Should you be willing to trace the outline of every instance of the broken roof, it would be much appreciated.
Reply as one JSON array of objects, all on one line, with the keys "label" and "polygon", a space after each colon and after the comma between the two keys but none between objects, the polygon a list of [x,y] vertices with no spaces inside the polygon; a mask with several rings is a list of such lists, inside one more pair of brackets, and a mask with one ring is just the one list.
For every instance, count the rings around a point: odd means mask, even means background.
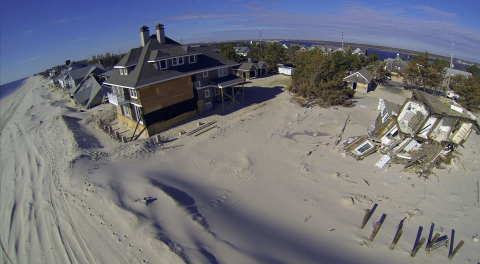
[{"label": "broken roof", "polygon": [[444,102],[440,101],[439,97],[423,92],[416,90],[414,90],[412,94],[413,98],[425,104],[431,113],[432,114],[444,116],[450,116],[462,118],[474,121],[476,119],[467,114],[461,113],[452,109],[450,105],[453,104],[448,104]]}]

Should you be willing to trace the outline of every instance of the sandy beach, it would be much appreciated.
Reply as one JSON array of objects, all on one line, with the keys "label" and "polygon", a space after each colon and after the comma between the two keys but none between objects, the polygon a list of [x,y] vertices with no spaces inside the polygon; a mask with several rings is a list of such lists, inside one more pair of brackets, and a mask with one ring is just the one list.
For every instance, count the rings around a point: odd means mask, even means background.
[{"label": "sandy beach", "polygon": [[[83,112],[78,111],[69,97],[48,87],[48,80],[37,77],[30,77],[21,88],[1,101],[0,130],[1,134],[0,239],[2,250],[0,263],[474,263],[480,262],[480,205],[477,199],[477,183],[480,179],[480,137],[473,132],[464,145],[456,150],[454,162],[425,180],[402,171],[403,165],[388,165],[381,169],[373,165],[383,156],[378,152],[360,161],[346,155],[336,140],[349,116],[342,138],[364,135],[379,113],[377,106],[380,97],[401,104],[411,93],[394,87],[378,87],[367,95],[359,95],[353,108],[303,108],[291,102],[291,95],[282,89],[288,84],[289,76],[274,75],[264,78],[255,79],[245,85],[245,105],[224,114],[213,113],[198,117],[161,133],[162,143],[157,143],[153,137],[125,143],[115,140],[99,127],[98,120],[106,120],[115,115],[111,105],[105,104]],[[433,234],[447,235],[454,249],[462,239],[465,243],[451,261],[447,258],[450,248],[444,246],[427,253],[424,244],[413,259],[410,254],[417,238],[428,238],[433,223]],[[206,124],[216,120],[215,127],[199,135],[187,133],[198,128],[198,123]],[[394,250],[388,249],[403,218],[403,234]],[[372,230],[384,213],[386,217],[374,241],[369,241]],[[376,203],[376,208],[364,229],[359,228],[366,209],[372,209]],[[150,196],[148,206],[137,200]]]}]

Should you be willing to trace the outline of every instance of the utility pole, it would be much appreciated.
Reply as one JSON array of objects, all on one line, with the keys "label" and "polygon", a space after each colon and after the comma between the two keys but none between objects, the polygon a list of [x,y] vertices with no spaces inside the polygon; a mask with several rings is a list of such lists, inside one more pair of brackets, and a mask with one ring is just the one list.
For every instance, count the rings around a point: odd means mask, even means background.
[{"label": "utility pole", "polygon": [[342,30],[342,50],[344,50],[344,43],[343,32],[343,28]]},{"label": "utility pole", "polygon": [[259,34],[260,44],[261,42],[261,30],[259,30]]},{"label": "utility pole", "polygon": [[[453,65],[453,61],[454,45],[454,41],[452,44],[452,50],[451,57],[450,68],[451,70]],[[449,76],[447,84],[447,91],[449,91],[449,87],[451,75],[451,73],[448,73],[448,78]]]}]

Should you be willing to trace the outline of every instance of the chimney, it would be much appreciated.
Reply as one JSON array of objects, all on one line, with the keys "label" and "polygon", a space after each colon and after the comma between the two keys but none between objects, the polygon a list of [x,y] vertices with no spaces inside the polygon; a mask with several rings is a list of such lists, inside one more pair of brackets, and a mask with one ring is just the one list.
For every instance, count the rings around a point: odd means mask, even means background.
[{"label": "chimney", "polygon": [[156,25],[156,35],[157,39],[160,44],[165,44],[165,40],[164,25],[159,23],[159,24]]},{"label": "chimney", "polygon": [[141,45],[144,46],[145,46],[145,44],[149,41],[150,35],[149,31],[149,27],[148,27],[144,25],[140,29],[141,41]]}]

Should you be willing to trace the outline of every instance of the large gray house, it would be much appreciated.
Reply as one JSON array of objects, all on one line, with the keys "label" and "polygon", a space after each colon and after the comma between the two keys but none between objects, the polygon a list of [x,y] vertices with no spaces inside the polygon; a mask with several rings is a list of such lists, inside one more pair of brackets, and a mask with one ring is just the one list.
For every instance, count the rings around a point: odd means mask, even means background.
[{"label": "large gray house", "polygon": [[156,28],[156,34],[150,35],[148,26],[140,27],[141,47],[131,49],[114,67],[117,71],[112,74],[104,84],[112,87],[112,93],[108,95],[110,103],[116,105],[119,119],[132,127],[138,126],[141,131],[145,130],[150,135],[164,130],[197,114],[202,114],[212,108],[215,97],[223,96],[224,90],[243,83],[243,79],[232,74],[232,67],[238,66],[238,63],[232,61],[219,54],[215,48],[210,46],[200,47],[194,47],[180,44],[164,35],[164,25],[158,24]]}]

